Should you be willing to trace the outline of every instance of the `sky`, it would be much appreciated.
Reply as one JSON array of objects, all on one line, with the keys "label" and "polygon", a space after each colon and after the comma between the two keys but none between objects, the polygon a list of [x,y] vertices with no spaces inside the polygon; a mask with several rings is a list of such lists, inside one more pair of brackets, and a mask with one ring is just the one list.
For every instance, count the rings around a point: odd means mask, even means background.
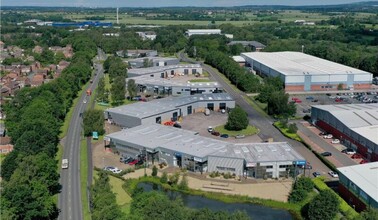
[{"label": "sky", "polygon": [[87,7],[155,7],[178,6],[191,6],[204,7],[229,6],[252,5],[288,5],[292,6],[309,5],[321,5],[338,4],[359,2],[364,0],[62,0],[58,1],[54,0],[1,0],[0,4],[3,6],[60,6],[58,7],[67,6],[71,6],[78,7],[82,6]]}]

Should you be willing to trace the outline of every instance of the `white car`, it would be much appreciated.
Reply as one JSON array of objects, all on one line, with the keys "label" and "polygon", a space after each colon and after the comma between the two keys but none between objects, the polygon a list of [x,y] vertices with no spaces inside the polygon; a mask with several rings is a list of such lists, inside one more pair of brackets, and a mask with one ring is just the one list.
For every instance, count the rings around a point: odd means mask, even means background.
[{"label": "white car", "polygon": [[210,133],[214,131],[214,130],[210,125],[207,130],[209,133],[210,131]]},{"label": "white car", "polygon": [[329,135],[324,135],[323,138],[326,139],[332,139],[333,137],[333,135],[331,134],[327,134]]},{"label": "white car", "polygon": [[87,100],[84,99],[83,102],[85,105],[87,102]]},{"label": "white car", "polygon": [[334,178],[338,178],[338,174],[337,173],[333,171],[329,171],[328,174]]},{"label": "white car", "polygon": [[334,139],[330,142],[333,144],[339,144],[340,142],[340,140],[338,139]]},{"label": "white car", "polygon": [[122,170],[121,170],[116,167],[112,170],[110,171],[114,173],[114,174],[118,174],[122,172]]}]

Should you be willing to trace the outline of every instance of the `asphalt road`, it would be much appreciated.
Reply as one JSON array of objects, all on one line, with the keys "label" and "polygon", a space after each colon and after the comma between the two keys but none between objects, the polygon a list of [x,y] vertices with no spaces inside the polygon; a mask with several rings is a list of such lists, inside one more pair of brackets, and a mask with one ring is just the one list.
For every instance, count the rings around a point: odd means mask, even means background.
[{"label": "asphalt road", "polygon": [[[79,114],[84,112],[88,104],[90,97],[87,97],[85,91],[79,98],[79,100],[74,109],[66,137],[65,138],[63,158],[69,159],[69,169],[62,169],[60,175],[60,183],[62,186],[62,190],[59,196],[58,207],[60,210],[59,220],[78,220],[83,219],[81,198],[82,194],[80,186],[80,143],[82,136],[82,119]],[[93,83],[87,86],[84,90],[90,89],[93,91],[96,87],[99,79],[103,72],[102,65],[96,64],[97,75],[93,77]],[[103,57],[104,55],[100,50],[97,56]],[[83,103],[85,99],[87,103]]]},{"label": "asphalt road", "polygon": [[260,129],[259,137],[264,140],[268,138],[272,138],[276,142],[287,142],[310,163],[315,170],[325,174],[329,171],[329,168],[323,163],[307,148],[301,143],[285,137],[272,125],[273,121],[269,118],[263,116],[252,107],[244,98],[248,98],[245,93],[241,92],[237,92],[232,89],[230,85],[226,83],[220,75],[211,67],[207,65],[200,62],[194,62],[193,60],[189,59],[180,51],[179,56],[182,61],[194,63],[203,64],[203,69],[209,73],[211,79],[216,81],[220,83],[223,87],[226,92],[231,95],[238,105],[246,111],[248,115],[250,124]]}]

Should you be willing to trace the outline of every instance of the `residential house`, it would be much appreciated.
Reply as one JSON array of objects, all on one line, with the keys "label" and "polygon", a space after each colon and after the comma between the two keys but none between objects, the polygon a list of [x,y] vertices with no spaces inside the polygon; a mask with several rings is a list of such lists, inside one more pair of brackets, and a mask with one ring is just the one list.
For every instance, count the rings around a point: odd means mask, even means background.
[{"label": "residential house", "polygon": [[63,70],[64,69],[71,63],[64,60],[62,60],[62,62],[61,60],[57,66],[57,69]]},{"label": "residential house", "polygon": [[34,75],[31,81],[31,87],[35,87],[39,86],[43,84],[45,79],[45,75],[42,73],[38,73]]},{"label": "residential house", "polygon": [[42,54],[41,53],[43,52],[43,48],[41,46],[37,45],[37,47],[36,45],[32,51],[34,53]]},{"label": "residential house", "polygon": [[0,154],[7,154],[11,152],[12,150],[13,152],[13,145],[9,144],[5,145],[0,145]]}]

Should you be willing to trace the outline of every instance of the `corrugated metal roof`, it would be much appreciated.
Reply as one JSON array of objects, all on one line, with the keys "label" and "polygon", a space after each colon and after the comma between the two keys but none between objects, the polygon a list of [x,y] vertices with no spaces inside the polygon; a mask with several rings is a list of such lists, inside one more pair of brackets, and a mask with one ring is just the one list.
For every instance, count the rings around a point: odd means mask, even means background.
[{"label": "corrugated metal roof", "polygon": [[374,162],[372,163],[368,163],[364,164],[345,167],[338,168],[338,171],[346,177],[361,189],[373,199],[377,202],[378,202],[378,162]]},{"label": "corrugated metal roof", "polygon": [[179,152],[198,157],[216,156],[220,157],[245,159],[247,163],[252,162],[292,161],[306,160],[298,153],[286,142],[262,143],[235,144],[210,138],[195,135],[195,132],[157,124],[153,125],[143,125],[107,135],[106,137],[128,143],[152,149],[160,148],[161,149],[168,149],[175,152]]},{"label": "corrugated metal roof", "polygon": [[147,102],[140,102],[132,104],[125,105],[114,108],[107,109],[106,112],[112,112],[120,114],[127,115],[140,118],[144,118],[169,111],[172,111],[178,108],[178,107],[192,103],[206,101],[233,101],[230,95],[226,93],[215,93],[211,94],[201,94],[188,96],[174,97],[170,97],[161,99],[157,99]]},{"label": "corrugated metal roof", "polygon": [[284,142],[274,142],[270,143],[254,143],[236,144],[228,145],[227,148],[220,150],[211,155],[232,158],[240,158],[245,159],[247,163],[252,162],[252,163],[261,162],[284,161],[295,161],[306,160],[302,156],[291,147],[288,143]]},{"label": "corrugated metal roof", "polygon": [[[181,68],[201,68],[201,65],[199,64],[180,64],[178,65],[159,66],[154,67],[142,68],[129,69],[128,72],[130,74],[141,75],[145,75],[155,73],[168,71]],[[131,62],[130,60],[129,62]]]},{"label": "corrugated metal roof", "polygon": [[211,88],[213,87],[219,88],[223,87],[217,82],[189,82],[189,81],[185,83],[180,81],[174,80],[176,79],[151,77],[149,75],[145,75],[143,76],[139,76],[126,79],[128,80],[133,79],[138,84],[142,85],[159,86],[175,86],[202,88]]},{"label": "corrugated metal roof", "polygon": [[345,74],[371,74],[371,73],[337,63],[323,59],[303,53],[297,52],[287,51],[285,52],[256,52],[242,53],[241,56],[252,59],[265,65],[285,75],[301,75],[305,74],[314,75]]}]

